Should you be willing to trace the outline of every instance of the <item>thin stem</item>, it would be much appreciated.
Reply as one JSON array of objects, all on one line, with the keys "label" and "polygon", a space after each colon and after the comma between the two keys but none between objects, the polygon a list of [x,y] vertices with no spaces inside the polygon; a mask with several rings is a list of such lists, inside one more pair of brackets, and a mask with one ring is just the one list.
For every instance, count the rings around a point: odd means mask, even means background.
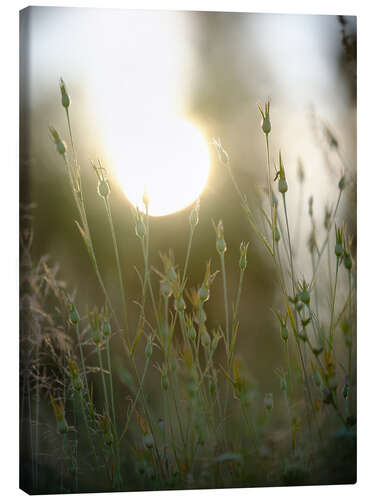
[{"label": "thin stem", "polygon": [[87,375],[85,362],[80,334],[79,326],[78,323],[75,323],[75,328],[77,336],[80,353],[81,362],[83,374],[84,375],[85,387],[88,393],[89,393],[89,388],[87,379]]},{"label": "thin stem", "polygon": [[336,261],[336,266],[335,277],[333,295],[331,306],[330,322],[329,335],[329,351],[333,350],[332,349],[332,345],[334,329],[334,312],[336,296],[337,285],[338,273],[339,262],[339,258],[337,258]]},{"label": "thin stem", "polygon": [[228,301],[227,284],[226,277],[225,262],[224,255],[222,252],[220,255],[222,274],[223,272],[223,284],[224,304],[225,312],[226,334],[227,350],[229,353],[230,346],[229,325],[229,320]]},{"label": "thin stem", "polygon": [[189,237],[187,251],[185,261],[184,269],[183,274],[182,283],[184,283],[186,277],[187,269],[189,261],[192,243],[193,236],[194,232],[194,228],[190,226],[190,230]]},{"label": "thin stem", "polygon": [[115,252],[116,263],[118,275],[118,278],[120,283],[121,301],[122,299],[123,316],[125,332],[125,337],[129,347],[129,334],[128,325],[127,308],[125,290],[123,276],[119,254],[117,240],[113,222],[110,203],[107,196],[104,200],[111,231],[112,240]]}]

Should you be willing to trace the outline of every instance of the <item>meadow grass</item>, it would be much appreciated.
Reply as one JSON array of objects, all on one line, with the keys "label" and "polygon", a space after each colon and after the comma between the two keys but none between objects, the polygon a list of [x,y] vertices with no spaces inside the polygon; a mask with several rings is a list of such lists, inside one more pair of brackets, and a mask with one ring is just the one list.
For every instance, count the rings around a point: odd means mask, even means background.
[{"label": "meadow grass", "polygon": [[[141,297],[133,297],[126,285],[111,207],[111,193],[107,171],[99,161],[91,163],[97,178],[98,203],[102,203],[111,235],[121,306],[121,315],[116,309],[98,261],[89,226],[80,167],[70,119],[71,104],[65,83],[60,80],[61,103],[66,115],[69,146],[52,126],[51,137],[66,171],[77,211],[77,225],[101,290],[104,301],[84,313],[79,310],[79,298],[67,293],[65,284],[56,280],[57,268],[52,268],[44,257],[36,266],[30,262],[30,240],[21,236],[24,285],[21,306],[25,327],[21,333],[21,446],[29,447],[30,476],[23,486],[31,492],[61,492],[145,490],[355,482],[356,414],[355,338],[356,330],[355,260],[352,255],[350,236],[342,225],[337,225],[337,216],[348,176],[343,174],[338,184],[335,209],[326,210],[324,241],[319,245],[316,239],[312,200],[308,208],[312,230],[306,253],[313,266],[310,278],[300,276],[294,262],[300,235],[293,235],[289,220],[287,170],[279,152],[274,180],[271,171],[270,144],[271,133],[270,102],[260,109],[265,144],[266,208],[251,208],[237,181],[230,159],[219,139],[213,141],[221,164],[238,195],[244,215],[270,262],[278,289],[278,302],[268,306],[280,329],[280,350],[284,358],[284,366],[272,368],[280,382],[281,407],[276,412],[273,393],[259,394],[235,348],[241,332],[240,304],[244,281],[252,279],[247,273],[247,243],[242,242],[238,251],[238,287],[234,294],[228,287],[225,256],[227,251],[223,221],[213,222],[213,253],[215,237],[221,268],[213,273],[209,260],[201,280],[194,288],[187,288],[194,233],[199,223],[200,203],[196,202],[190,212],[185,261],[180,265],[174,261],[173,251],[162,255],[159,269],[150,267],[150,233],[149,199],[145,191],[142,206],[134,210],[134,237],[138,239],[144,265],[143,271],[137,271],[141,287]],[[115,334],[123,340],[123,372],[127,386],[128,400],[116,395],[111,347]],[[212,330],[207,327],[207,302],[212,300],[212,282],[219,280],[224,303],[225,323]],[[41,430],[54,445],[41,472]],[[129,322],[128,309],[129,301],[138,305],[137,321]],[[329,264],[328,283],[319,271],[325,258]],[[42,477],[46,470],[53,470],[54,484],[48,483]],[[346,299],[338,303],[338,282]],[[52,412],[55,416],[56,428],[50,426]],[[159,383],[148,384],[150,373]],[[304,174],[298,173],[302,192]]]}]

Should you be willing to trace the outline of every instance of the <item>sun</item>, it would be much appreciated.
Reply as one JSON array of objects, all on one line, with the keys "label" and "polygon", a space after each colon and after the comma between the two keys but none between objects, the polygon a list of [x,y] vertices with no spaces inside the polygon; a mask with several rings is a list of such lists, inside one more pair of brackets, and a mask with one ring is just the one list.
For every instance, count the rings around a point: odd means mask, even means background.
[{"label": "sun", "polygon": [[127,198],[134,206],[143,207],[142,198],[145,189],[150,200],[149,207],[149,213],[153,216],[162,216],[176,212],[192,204],[200,195],[206,184],[210,167],[210,157],[208,147],[202,135],[194,125],[178,117],[172,116],[167,116],[154,121],[148,120],[125,134],[120,143],[112,144],[111,158],[114,172]]}]

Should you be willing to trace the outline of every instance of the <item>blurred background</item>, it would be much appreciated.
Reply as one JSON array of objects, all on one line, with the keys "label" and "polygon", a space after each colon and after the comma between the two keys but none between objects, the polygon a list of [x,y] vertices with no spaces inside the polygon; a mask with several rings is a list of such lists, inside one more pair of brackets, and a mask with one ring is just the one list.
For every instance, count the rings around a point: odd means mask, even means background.
[{"label": "blurred background", "polygon": [[[152,176],[160,169],[158,183],[176,198],[184,182],[175,187],[162,168],[163,160],[152,149],[152,131],[162,130],[167,116],[174,115],[193,125],[205,140],[209,154],[208,178],[201,190],[200,222],[193,241],[188,288],[202,281],[207,261],[212,258],[212,271],[220,268],[211,220],[223,220],[227,245],[228,286],[233,300],[237,289],[239,248],[241,240],[250,241],[247,270],[240,310],[241,323],[238,350],[246,361],[249,376],[258,382],[260,391],[276,391],[279,382],[273,370],[281,364],[282,352],[277,326],[269,309],[277,304],[278,294],[270,262],[248,225],[224,166],[218,160],[211,139],[219,137],[230,157],[235,174],[252,205],[256,206],[266,184],[266,150],[257,105],[271,99],[271,160],[282,150],[289,185],[288,200],[292,231],[298,240],[296,255],[298,276],[311,279],[311,261],[306,247],[311,228],[308,216],[308,198],[313,195],[318,243],[324,238],[324,206],[336,202],[338,182],[344,169],[350,182],[338,217],[345,220],[355,240],[356,220],[356,19],[337,16],[155,11],[32,7],[23,12],[21,18],[21,65],[20,140],[21,198],[24,204],[33,203],[34,230],[33,261],[46,254],[60,266],[59,277],[65,281],[69,292],[76,291],[77,307],[83,311],[102,304],[103,299],[83,243],[74,223],[77,215],[64,167],[48,134],[48,125],[53,125],[68,143],[65,113],[60,102],[59,77],[64,77],[71,99],[71,122],[82,173],[88,217],[100,265],[110,292],[119,307],[115,262],[103,203],[98,202],[95,174],[90,165],[90,158],[100,158],[109,173],[113,213],[130,307],[130,319],[136,320],[137,306],[132,302],[140,296],[140,285],[134,268],[143,269],[141,249],[135,234],[132,207],[119,181],[123,171],[130,175],[138,169],[134,155],[134,131],[146,130],[151,140],[143,145],[149,154]],[[160,253],[172,248],[179,267],[183,267],[188,238],[190,206],[151,220],[151,265],[161,269]],[[220,275],[213,284],[212,298],[208,303],[208,325],[212,328],[225,321]],[[305,173],[304,183],[299,183],[297,172],[301,162]],[[176,170],[188,167],[176,157]]]}]

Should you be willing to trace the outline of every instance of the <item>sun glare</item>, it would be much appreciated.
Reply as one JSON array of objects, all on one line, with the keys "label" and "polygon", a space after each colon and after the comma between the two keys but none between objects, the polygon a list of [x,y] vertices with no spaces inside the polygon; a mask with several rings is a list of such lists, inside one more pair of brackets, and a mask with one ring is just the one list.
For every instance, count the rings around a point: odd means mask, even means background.
[{"label": "sun glare", "polygon": [[150,121],[132,130],[131,134],[127,133],[120,144],[112,144],[110,155],[112,159],[115,174],[126,196],[133,205],[143,208],[142,197],[145,188],[150,200],[149,213],[154,216],[163,216],[180,210],[190,205],[199,197],[205,186],[208,177],[210,164],[208,147],[203,137],[195,126],[177,117],[167,117],[154,123]]}]

